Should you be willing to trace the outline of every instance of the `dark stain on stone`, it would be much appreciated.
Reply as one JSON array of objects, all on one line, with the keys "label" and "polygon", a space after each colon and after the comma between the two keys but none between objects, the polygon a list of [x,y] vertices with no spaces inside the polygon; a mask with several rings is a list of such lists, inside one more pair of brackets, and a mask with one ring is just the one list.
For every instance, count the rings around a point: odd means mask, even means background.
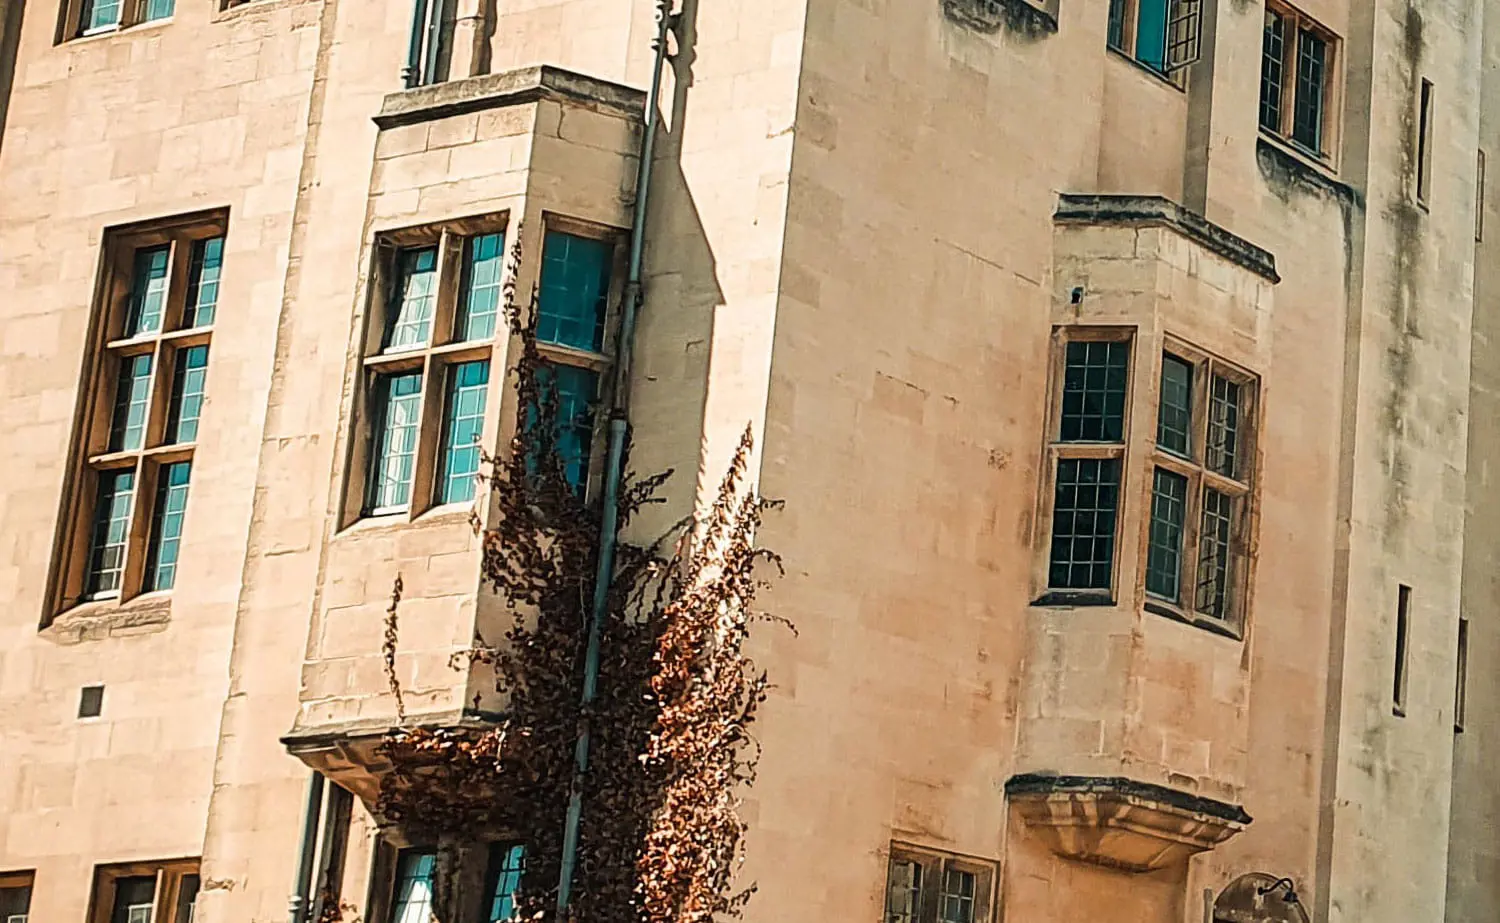
[{"label": "dark stain on stone", "polygon": [[963,27],[986,34],[995,34],[1003,29],[1010,34],[1027,42],[1037,41],[1058,32],[1058,22],[1052,14],[1024,0],[940,0],[942,10],[947,19]]}]

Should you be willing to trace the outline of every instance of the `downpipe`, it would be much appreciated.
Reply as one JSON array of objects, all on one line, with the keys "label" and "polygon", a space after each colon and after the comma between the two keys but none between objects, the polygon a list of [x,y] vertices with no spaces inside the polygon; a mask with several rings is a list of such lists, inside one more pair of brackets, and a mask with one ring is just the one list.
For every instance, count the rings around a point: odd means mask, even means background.
[{"label": "downpipe", "polygon": [[629,432],[628,401],[630,362],[638,310],[642,302],[642,265],[647,203],[653,168],[655,140],[659,122],[659,102],[662,74],[667,54],[668,35],[678,20],[672,9],[674,0],[658,0],[653,72],[645,109],[645,123],[638,167],[635,203],[633,207],[627,279],[623,295],[623,310],[617,345],[608,434],[608,448],[603,489],[601,530],[582,685],[580,727],[574,755],[574,773],[567,810],[557,896],[558,923],[564,923],[571,900],[581,822],[583,782],[588,769],[591,743],[591,719],[587,712],[597,697],[602,632],[612,580],[616,552],[623,456]]}]

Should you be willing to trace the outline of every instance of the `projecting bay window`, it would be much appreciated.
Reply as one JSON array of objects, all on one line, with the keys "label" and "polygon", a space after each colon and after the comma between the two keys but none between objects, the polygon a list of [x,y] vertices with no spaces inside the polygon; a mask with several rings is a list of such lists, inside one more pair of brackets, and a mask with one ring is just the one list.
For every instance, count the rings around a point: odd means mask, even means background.
[{"label": "projecting bay window", "polygon": [[[507,259],[503,215],[385,234],[379,239],[365,355],[364,434],[355,447],[359,510],[365,517],[413,516],[433,507],[472,503],[482,482],[481,467],[503,376],[494,368],[496,336],[503,329],[502,307]],[[567,477],[581,493],[586,487],[594,438],[592,411],[609,358],[603,353],[604,327],[615,248],[610,239],[552,229],[547,231],[540,259],[538,345],[547,364],[541,371],[543,396],[556,411],[555,432]]]},{"label": "projecting bay window", "polygon": [[1167,614],[1235,629],[1242,619],[1253,447],[1256,382],[1250,374],[1178,344],[1171,344],[1161,358],[1147,536],[1145,587],[1149,607]]},{"label": "projecting bay window", "polygon": [[991,895],[993,884],[993,868],[989,863],[893,844],[888,864],[884,908],[882,923],[986,923],[990,918]]},{"label": "projecting bay window", "polygon": [[1125,456],[1132,345],[1130,328],[1104,328],[1095,330],[1073,330],[1056,345],[1059,353],[1053,366],[1061,371],[1052,411],[1052,440],[1048,452],[1052,489],[1046,517],[1051,523],[1046,595],[1058,601],[1108,603],[1113,597],[1120,497]]},{"label": "projecting bay window", "polygon": [[1333,79],[1337,40],[1330,32],[1290,7],[1268,1],[1265,12],[1259,110],[1259,123],[1262,130],[1319,158],[1328,159],[1332,148],[1331,131],[1335,123],[1331,116]]},{"label": "projecting bay window", "polygon": [[193,923],[200,884],[199,859],[184,859],[164,862],[141,862],[96,867],[89,923]]},{"label": "projecting bay window", "polygon": [[90,354],[80,400],[77,466],[70,481],[55,581],[54,612],[88,601],[117,600],[173,589],[208,384],[208,371],[223,252],[224,215],[219,213],[118,230],[106,235],[104,275],[93,315]]}]

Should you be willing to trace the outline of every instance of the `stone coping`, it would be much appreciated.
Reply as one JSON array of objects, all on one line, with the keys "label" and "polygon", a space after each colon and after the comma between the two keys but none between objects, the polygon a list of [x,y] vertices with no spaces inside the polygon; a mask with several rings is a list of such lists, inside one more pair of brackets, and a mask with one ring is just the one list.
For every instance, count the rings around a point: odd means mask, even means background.
[{"label": "stone coping", "polygon": [[357,719],[338,723],[295,727],[279,740],[291,753],[324,747],[336,742],[356,741],[382,737],[388,732],[399,727],[416,728],[470,727],[477,728],[492,727],[504,720],[504,715],[465,708],[408,715],[404,723],[397,721],[394,716]]},{"label": "stone coping", "polygon": [[1077,794],[1108,795],[1159,803],[1163,805],[1196,814],[1203,814],[1237,824],[1248,825],[1253,821],[1241,806],[1201,796],[1194,795],[1154,783],[1141,782],[1124,777],[1105,777],[1027,773],[1014,776],[1005,783],[1006,796],[1030,795]]},{"label": "stone coping", "polygon": [[615,110],[625,115],[642,118],[647,97],[645,91],[548,65],[538,65],[398,91],[384,96],[380,112],[373,119],[381,130],[463,114],[530,103],[542,99],[572,101]]},{"label": "stone coping", "polygon": [[1167,228],[1275,284],[1280,281],[1273,254],[1170,200],[1159,196],[1084,194],[1062,193],[1053,220],[1059,224],[1105,226],[1154,226]]}]

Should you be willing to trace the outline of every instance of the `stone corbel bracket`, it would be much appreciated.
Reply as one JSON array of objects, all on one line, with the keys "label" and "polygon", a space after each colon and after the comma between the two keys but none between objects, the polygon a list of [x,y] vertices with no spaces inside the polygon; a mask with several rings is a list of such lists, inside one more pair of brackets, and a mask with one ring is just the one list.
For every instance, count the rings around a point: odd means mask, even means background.
[{"label": "stone corbel bracket", "polygon": [[1248,826],[1252,818],[1239,806],[1121,777],[1106,777],[1023,774],[1012,777],[1004,786],[1009,801],[1028,826],[1060,857],[1136,873],[1153,871],[1184,863],[1192,855],[1212,849]]}]

